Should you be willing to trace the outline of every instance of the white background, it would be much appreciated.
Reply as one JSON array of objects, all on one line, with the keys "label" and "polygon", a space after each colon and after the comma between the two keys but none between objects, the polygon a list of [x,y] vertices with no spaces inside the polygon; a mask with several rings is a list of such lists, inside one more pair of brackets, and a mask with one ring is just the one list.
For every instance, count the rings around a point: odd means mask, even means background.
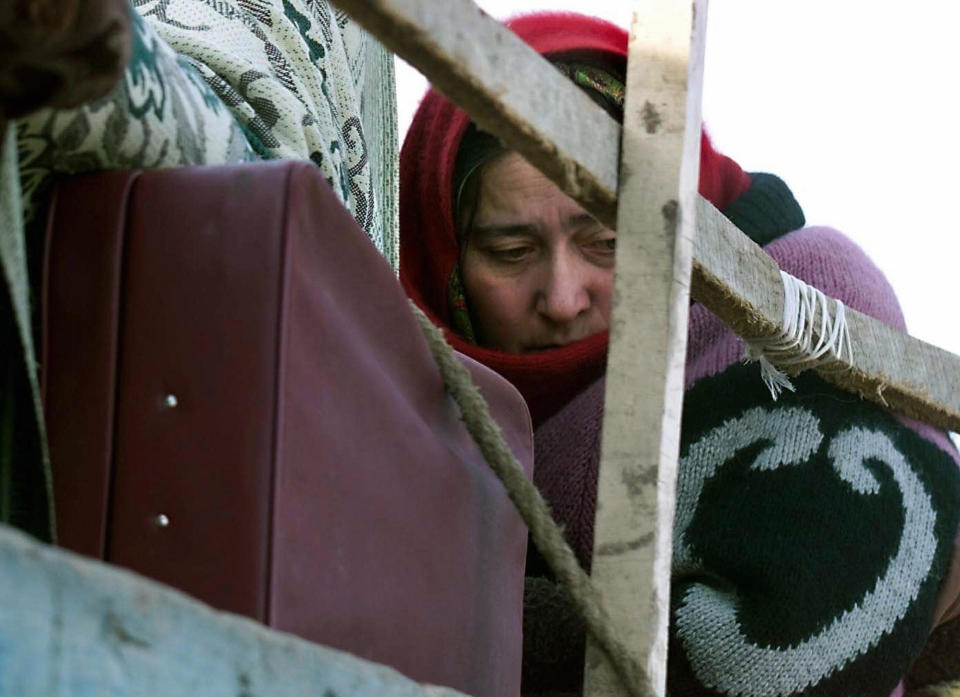
[{"label": "white background", "polygon": [[[788,183],[806,213],[807,223],[835,226],[859,243],[883,270],[899,295],[910,333],[960,355],[960,325],[955,319],[958,279],[956,258],[960,247],[955,191],[960,172],[960,134],[956,123],[960,60],[960,4],[951,0],[913,0],[909,3],[857,0],[712,0],[709,10],[703,110],[705,123],[718,150],[734,158],[745,170],[774,172]],[[496,18],[537,9],[558,9],[587,12],[630,28],[630,0],[592,0],[588,3],[568,0],[481,0],[478,4]],[[398,60],[398,106],[402,137],[426,85],[418,73]]]}]

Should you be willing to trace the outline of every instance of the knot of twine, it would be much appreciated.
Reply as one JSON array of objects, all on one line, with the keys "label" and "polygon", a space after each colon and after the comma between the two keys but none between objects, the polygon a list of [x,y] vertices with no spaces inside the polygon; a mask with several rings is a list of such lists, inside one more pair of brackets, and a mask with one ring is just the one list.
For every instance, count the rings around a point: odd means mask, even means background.
[{"label": "knot of twine", "polygon": [[852,348],[846,318],[845,306],[841,301],[828,298],[819,290],[781,270],[784,298],[782,329],[779,333],[763,337],[745,339],[747,348],[745,360],[759,362],[762,378],[775,401],[783,389],[795,391],[793,384],[782,369],[793,369],[797,372],[815,367],[823,367],[845,358],[848,365],[852,360]]}]

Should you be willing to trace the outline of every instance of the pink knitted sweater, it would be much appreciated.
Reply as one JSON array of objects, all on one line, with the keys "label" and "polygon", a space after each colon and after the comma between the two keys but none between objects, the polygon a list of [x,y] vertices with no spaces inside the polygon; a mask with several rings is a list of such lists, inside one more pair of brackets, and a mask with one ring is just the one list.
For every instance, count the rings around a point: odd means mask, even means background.
[{"label": "pink knitted sweater", "polygon": [[[807,374],[795,379],[797,390],[773,402],[755,364],[743,365],[744,343],[697,303],[691,307],[674,553],[669,684],[671,695],[886,695],[896,688],[931,632],[938,589],[949,569],[960,511],[960,459],[944,433],[878,408]],[[536,482],[552,507],[582,563],[590,564],[603,401],[603,380],[589,387],[536,431]],[[904,330],[903,318],[894,293],[880,271],[857,246],[833,229],[803,228],[775,240],[765,249],[786,271],[860,311]],[[546,596],[554,592],[544,579],[528,582],[528,660],[526,690],[549,674],[569,683],[578,679],[578,666],[559,669],[554,660],[562,653],[551,639],[550,656],[537,658],[549,615],[566,617]],[[538,574],[535,557],[528,566],[528,574]]]}]

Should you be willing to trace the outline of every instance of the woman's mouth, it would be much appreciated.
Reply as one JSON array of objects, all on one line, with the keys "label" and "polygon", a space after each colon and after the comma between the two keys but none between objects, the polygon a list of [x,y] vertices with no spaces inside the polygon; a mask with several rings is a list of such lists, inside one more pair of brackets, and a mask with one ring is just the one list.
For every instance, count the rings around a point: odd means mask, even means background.
[{"label": "woman's mouth", "polygon": [[536,353],[543,352],[551,350],[562,347],[563,344],[553,343],[548,344],[538,344],[532,345],[528,347],[524,350],[524,353]]}]

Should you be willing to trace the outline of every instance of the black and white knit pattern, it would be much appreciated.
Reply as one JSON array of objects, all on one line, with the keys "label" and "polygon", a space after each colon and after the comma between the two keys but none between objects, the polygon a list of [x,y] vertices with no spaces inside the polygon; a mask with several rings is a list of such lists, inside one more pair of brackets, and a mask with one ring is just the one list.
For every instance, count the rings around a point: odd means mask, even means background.
[{"label": "black and white knit pattern", "polygon": [[748,697],[802,695],[887,695],[898,684],[929,634],[938,583],[949,561],[960,508],[960,475],[952,457],[879,408],[830,387],[815,376],[800,376],[797,392],[773,403],[748,367],[734,366],[717,376],[701,380],[687,395],[675,525],[671,693],[677,695],[710,692]]}]

